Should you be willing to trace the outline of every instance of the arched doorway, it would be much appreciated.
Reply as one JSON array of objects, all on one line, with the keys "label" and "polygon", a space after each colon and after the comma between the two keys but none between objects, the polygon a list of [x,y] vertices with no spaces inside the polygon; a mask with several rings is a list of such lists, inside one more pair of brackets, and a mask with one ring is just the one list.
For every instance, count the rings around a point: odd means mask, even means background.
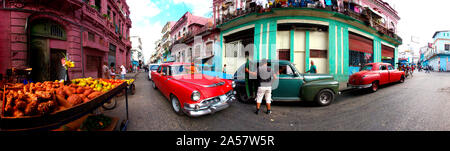
[{"label": "arched doorway", "polygon": [[32,69],[32,78],[34,82],[43,81],[49,81],[65,79],[65,70],[61,63],[61,59],[66,55],[66,51],[65,47],[67,47],[66,42],[66,32],[64,28],[60,25],[51,20],[47,19],[39,19],[33,21],[30,25],[30,48],[28,53],[29,55],[29,64]]}]

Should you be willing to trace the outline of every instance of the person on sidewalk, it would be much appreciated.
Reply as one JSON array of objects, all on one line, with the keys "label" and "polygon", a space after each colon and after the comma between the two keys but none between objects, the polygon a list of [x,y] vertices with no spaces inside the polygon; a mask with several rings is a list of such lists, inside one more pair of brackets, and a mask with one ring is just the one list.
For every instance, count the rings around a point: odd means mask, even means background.
[{"label": "person on sidewalk", "polygon": [[125,78],[125,74],[126,76],[127,71],[124,65],[122,64],[120,68],[121,68],[121,79],[124,80]]},{"label": "person on sidewalk", "polygon": [[316,74],[317,72],[317,67],[315,66],[313,61],[311,61],[311,65],[310,70],[305,73],[307,73]]},{"label": "person on sidewalk", "polygon": [[107,62],[104,62],[103,68],[102,73],[103,71],[103,77],[101,78],[107,79],[111,79],[109,67],[108,68]]},{"label": "person on sidewalk", "polygon": [[222,70],[223,75],[223,79],[226,79],[226,72],[227,74],[226,69],[226,64],[224,64],[223,71]]},{"label": "person on sidewalk", "polygon": [[276,74],[272,71],[271,67],[272,66],[268,64],[268,60],[264,59],[263,59],[260,64],[258,68],[258,73],[259,85],[257,93],[256,101],[256,103],[257,101],[255,114],[259,113],[263,97],[265,98],[267,110],[266,112],[267,114],[271,114],[272,113],[271,109],[271,105],[272,97],[271,99],[272,93],[272,85],[275,78],[276,80]]}]

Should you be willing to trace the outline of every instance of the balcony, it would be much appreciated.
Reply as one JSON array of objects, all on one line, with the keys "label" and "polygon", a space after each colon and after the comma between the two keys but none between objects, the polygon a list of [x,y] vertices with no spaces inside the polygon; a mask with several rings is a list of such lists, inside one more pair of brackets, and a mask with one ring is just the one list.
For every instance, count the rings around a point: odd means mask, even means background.
[{"label": "balcony", "polygon": [[85,7],[83,7],[83,15],[87,16],[89,18],[93,21],[103,25],[104,26],[105,26],[107,21],[107,17],[101,15],[97,10],[97,9],[94,8],[86,4],[85,3]]},{"label": "balcony", "polygon": [[[84,37],[83,40],[83,47],[88,48],[96,49],[102,51],[107,52],[108,50],[108,44],[103,40],[99,40],[97,37],[96,40],[92,41],[87,38],[87,36],[82,36]],[[84,35],[86,35],[85,33]]]},{"label": "balcony", "polygon": [[360,9],[350,9],[347,2],[345,2],[344,7],[338,8],[337,6],[333,6],[325,8],[315,4],[309,4],[305,7],[295,6],[286,7],[276,6],[272,6],[266,9],[260,8],[251,8],[249,7],[244,10],[236,10],[232,11],[232,7],[226,7],[223,10],[223,15],[216,20],[216,26],[222,30],[231,28],[231,27],[266,18],[292,16],[301,16],[325,18],[341,21],[379,35],[384,38],[383,39],[396,44],[402,44],[402,39],[394,33],[395,29],[388,29],[385,24],[381,24],[382,15],[375,11],[367,7],[363,7],[356,4],[350,3]]}]

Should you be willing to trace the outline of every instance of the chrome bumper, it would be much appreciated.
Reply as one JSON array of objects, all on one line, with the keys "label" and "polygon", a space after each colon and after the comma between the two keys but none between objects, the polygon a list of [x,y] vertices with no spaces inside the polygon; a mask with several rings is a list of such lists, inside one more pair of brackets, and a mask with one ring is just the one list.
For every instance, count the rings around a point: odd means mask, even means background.
[{"label": "chrome bumper", "polygon": [[186,105],[184,106],[183,110],[185,114],[192,117],[196,117],[209,114],[214,114],[214,113],[225,109],[229,107],[231,102],[235,101],[236,99],[234,95],[235,94],[228,95],[224,94],[224,95],[217,97],[214,98],[220,98],[220,101],[209,104],[206,106],[199,107],[199,109],[192,108]]},{"label": "chrome bumper", "polygon": [[357,85],[347,84],[347,87],[349,88],[360,89],[369,88],[373,85],[372,84],[362,85]]}]

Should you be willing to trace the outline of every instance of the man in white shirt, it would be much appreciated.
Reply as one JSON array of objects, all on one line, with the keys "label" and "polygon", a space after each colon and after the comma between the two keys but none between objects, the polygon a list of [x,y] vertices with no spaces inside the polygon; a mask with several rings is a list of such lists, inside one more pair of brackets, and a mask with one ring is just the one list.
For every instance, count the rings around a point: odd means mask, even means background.
[{"label": "man in white shirt", "polygon": [[127,72],[125,66],[123,65],[121,65],[120,69],[121,67],[121,79],[125,79],[125,76]]}]

